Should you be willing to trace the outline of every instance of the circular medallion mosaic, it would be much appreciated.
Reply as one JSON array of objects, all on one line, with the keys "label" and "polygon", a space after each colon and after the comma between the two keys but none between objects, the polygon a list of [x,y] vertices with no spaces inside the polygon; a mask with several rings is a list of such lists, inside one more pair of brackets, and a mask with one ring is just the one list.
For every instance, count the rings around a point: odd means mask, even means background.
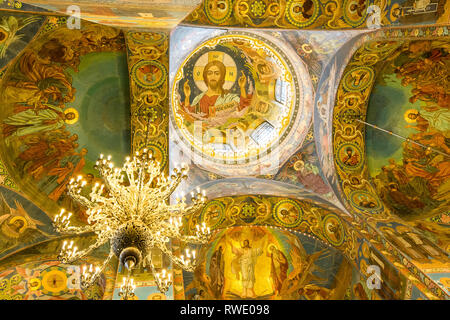
[{"label": "circular medallion mosaic", "polygon": [[200,220],[201,221],[205,222],[207,226],[208,226],[212,229],[215,229],[217,227],[224,221],[225,217],[225,208],[224,204],[219,201],[215,200],[214,200],[212,201],[211,201],[206,205],[202,211],[201,215]]},{"label": "circular medallion mosaic", "polygon": [[328,214],[328,215],[324,217],[322,224],[324,235],[326,238],[332,245],[337,246],[341,245],[343,242],[345,237],[344,236],[345,233],[344,228],[341,221],[340,220],[336,215],[332,214]]},{"label": "circular medallion mosaic", "polygon": [[352,144],[343,144],[338,148],[336,157],[338,165],[344,170],[359,170],[362,165],[362,153],[361,149],[358,145]]},{"label": "circular medallion mosaic", "polygon": [[233,7],[231,0],[205,0],[204,9],[205,13],[209,20],[215,24],[220,24],[224,22],[229,19],[233,11],[232,9]]},{"label": "circular medallion mosaic", "polygon": [[57,296],[61,295],[68,290],[67,283],[67,276],[64,269],[60,267],[51,267],[44,270],[41,275],[42,277],[42,284],[43,290],[42,288],[43,293],[48,295]]},{"label": "circular medallion mosaic", "polygon": [[298,27],[305,27],[311,25],[317,18],[319,14],[319,4],[317,0],[305,0],[301,1],[295,0],[288,0],[286,8],[286,16],[290,23]]},{"label": "circular medallion mosaic", "polygon": [[184,147],[201,156],[204,166],[208,165],[214,170],[218,170],[217,164],[232,165],[240,165],[250,169],[254,167],[254,163],[266,159],[271,152],[278,148],[291,137],[295,123],[294,119],[299,115],[300,92],[304,89],[286,53],[272,42],[257,35],[240,32],[230,32],[226,34],[212,38],[201,44],[182,62],[174,78],[171,97],[171,119],[178,137]]},{"label": "circular medallion mosaic", "polygon": [[345,90],[350,91],[359,92],[365,89],[373,82],[374,78],[374,72],[372,68],[362,66],[362,67],[353,68],[346,73],[343,78],[343,85]]},{"label": "circular medallion mosaic", "polygon": [[286,227],[296,227],[301,222],[302,218],[302,210],[298,203],[292,200],[287,199],[280,201],[274,206],[273,211],[273,217],[277,222]]},{"label": "circular medallion mosaic", "polygon": [[166,69],[164,65],[157,61],[147,61],[143,60],[135,64],[132,68],[131,73],[135,81],[142,87],[151,89],[159,86],[165,81],[167,74]]},{"label": "circular medallion mosaic", "polygon": [[344,0],[343,7],[343,16],[345,21],[350,25],[354,27],[360,26],[366,19],[368,11],[369,4],[369,0]]},{"label": "circular medallion mosaic", "polygon": [[350,195],[350,201],[352,205],[353,206],[362,211],[365,211],[373,213],[380,211],[382,208],[382,206],[379,199],[366,191],[360,190],[355,190],[357,191],[353,191]]}]

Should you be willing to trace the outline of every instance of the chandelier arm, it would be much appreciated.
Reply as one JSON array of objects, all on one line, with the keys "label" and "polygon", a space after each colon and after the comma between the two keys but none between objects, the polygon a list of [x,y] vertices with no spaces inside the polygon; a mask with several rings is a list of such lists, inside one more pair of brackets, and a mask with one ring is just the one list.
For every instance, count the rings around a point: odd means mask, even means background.
[{"label": "chandelier arm", "polygon": [[130,168],[130,165],[125,164],[124,167],[123,167],[127,177],[127,179],[130,185],[129,186],[133,188],[136,188],[136,185],[134,177],[133,172]]},{"label": "chandelier arm", "polygon": [[158,207],[150,206],[146,207],[143,216],[145,220],[152,219],[150,220],[156,219],[160,219],[164,218],[164,219],[172,217],[186,216],[190,215],[203,207],[206,201],[206,197],[202,197],[199,201],[197,198],[193,198],[193,205],[186,208],[186,202],[180,202],[174,205],[168,205],[164,202],[158,202]]},{"label": "chandelier arm", "polygon": [[111,249],[109,254],[107,258],[106,258],[101,266],[102,267],[96,267],[94,272],[92,272],[92,264],[90,270],[85,266],[83,268],[81,279],[81,284],[83,288],[87,288],[93,284],[105,269],[107,265],[111,260],[114,255],[114,253],[112,249]]},{"label": "chandelier arm", "polygon": [[180,258],[175,256],[169,248],[167,248],[166,243],[160,241],[158,245],[158,247],[162,252],[168,256],[169,256],[170,260],[179,267],[187,271],[192,272],[194,271],[196,267],[192,261],[193,260],[188,260]]},{"label": "chandelier arm", "polygon": [[163,218],[177,217],[181,216],[182,217],[188,216],[194,213],[200,209],[204,206],[204,202],[198,202],[200,203],[196,203],[191,206],[186,208],[186,206],[185,205],[180,208],[175,207],[178,205],[166,205],[166,206],[162,208],[158,208],[153,215],[156,217],[165,217]]},{"label": "chandelier arm", "polygon": [[[151,118],[148,115],[147,123],[147,127],[146,134],[144,142],[144,147],[143,152],[140,159],[137,157],[134,157],[132,162],[134,168],[133,172],[136,172],[137,167],[135,164],[139,163],[137,191],[136,207],[132,210],[129,210],[131,218],[133,218],[140,215],[139,208],[140,203],[142,195],[142,186],[144,182],[143,180],[146,172],[147,172],[149,176],[149,180],[146,182],[150,185],[153,181],[155,177],[161,174],[161,170],[159,164],[156,160],[152,159],[152,154],[148,154],[148,150],[146,147],[148,142],[149,136]],[[147,170],[143,167],[147,164]],[[139,153],[137,151],[136,154],[138,157]]]},{"label": "chandelier arm", "polygon": [[118,207],[114,202],[114,199],[104,198],[102,204],[97,203],[94,208],[90,208],[90,213],[88,218],[88,222],[97,221],[102,221],[106,219],[108,223],[112,223],[116,222],[119,223],[123,223],[122,215],[123,209],[122,207]]},{"label": "chandelier arm", "polygon": [[134,298],[135,296],[134,291],[136,287],[133,280],[130,276],[128,276],[123,278],[123,283],[120,288],[120,290],[118,294],[121,298],[121,300],[129,300]]},{"label": "chandelier arm", "polygon": [[[157,199],[168,198],[166,197],[164,189],[167,189],[167,185],[170,183],[166,180],[163,180],[160,178],[161,172],[159,168],[150,171],[148,171],[150,176],[146,184],[142,186],[145,190],[141,190],[143,194],[148,196],[148,198],[159,198]],[[152,186],[152,184],[155,180],[156,177],[156,184]]]},{"label": "chandelier arm", "polygon": [[95,233],[100,237],[108,237],[113,233],[116,228],[120,226],[121,223],[113,219],[106,217],[101,217],[97,220],[95,220],[95,224],[92,226],[94,230]]},{"label": "chandelier arm", "polygon": [[174,218],[176,219],[181,215],[177,214],[167,214],[169,213],[164,214],[164,211],[159,211],[159,213],[150,213],[147,215],[142,216],[142,220],[145,224],[150,225],[154,225],[161,226],[166,219]]},{"label": "chandelier arm", "polygon": [[144,200],[142,202],[140,217],[148,216],[155,217],[158,215],[155,213],[162,211],[167,210],[167,206],[166,202],[167,200],[163,198],[155,196],[150,193],[148,193],[144,195],[144,197],[140,200]]},{"label": "chandelier arm", "polygon": [[142,218],[147,217],[156,217],[155,212],[159,212],[168,208],[166,203],[167,199],[159,196],[157,191],[149,188],[145,188],[142,193],[141,201],[140,212],[139,216]]},{"label": "chandelier arm", "polygon": [[184,209],[184,212],[180,213],[183,215],[181,216],[186,216],[190,215],[194,213],[200,209],[204,206],[204,202],[198,202],[200,203],[195,203],[191,206]]},{"label": "chandelier arm", "polygon": [[169,223],[165,221],[163,221],[159,223],[158,228],[159,230],[163,231],[163,234],[168,237],[171,238],[177,238],[180,236],[179,227],[182,225],[174,225],[173,223]]},{"label": "chandelier arm", "polygon": [[85,256],[108,241],[110,239],[106,236],[110,233],[106,232],[104,234],[100,234],[97,239],[95,243],[91,245],[87,248],[83,250],[79,251],[77,247],[73,245],[73,240],[68,246],[66,241],[64,241],[63,246],[58,256],[59,260],[64,263],[70,263],[81,258]]},{"label": "chandelier arm", "polygon": [[[91,207],[95,205],[95,202],[92,201],[85,197],[80,194],[80,191],[75,191],[74,189],[76,188],[72,187],[69,187],[68,189],[68,193],[70,197],[71,197],[81,205],[85,207]],[[77,189],[80,190],[82,189]]]},{"label": "chandelier arm", "polygon": [[189,208],[185,202],[181,202],[181,201],[175,204],[169,206],[173,209],[173,211],[181,212],[179,211],[184,211]]},{"label": "chandelier arm", "polygon": [[162,278],[160,273],[157,272],[152,260],[152,255],[150,251],[145,259],[146,261],[147,259],[147,264],[151,266],[150,267],[159,291],[164,294],[169,288],[172,283],[171,278],[170,280],[170,275],[169,275],[166,280],[165,273],[164,271],[164,277]]},{"label": "chandelier arm", "polygon": [[171,180],[166,183],[166,189],[165,191],[160,193],[162,195],[159,197],[166,199],[168,199],[170,196],[177,188],[181,182],[183,178],[182,174],[181,176],[181,171],[174,176],[175,178]]},{"label": "chandelier arm", "polygon": [[164,200],[168,200],[173,193],[178,187],[181,182],[181,177],[180,180],[176,183],[170,186],[168,186],[166,190],[162,192],[158,195],[159,199]]},{"label": "chandelier arm", "polygon": [[127,199],[129,199],[130,193],[129,189],[124,187],[122,181],[118,180],[114,183],[109,182],[110,186],[110,187],[113,192],[112,196],[115,198],[119,206],[122,207],[125,212],[126,212],[125,208],[129,207],[131,203],[127,203]]},{"label": "chandelier arm", "polygon": [[204,244],[208,242],[209,238],[209,236],[205,236],[203,237],[196,235],[197,236],[187,235],[181,235],[177,238],[181,241],[185,243],[198,244]]},{"label": "chandelier arm", "polygon": [[65,214],[65,210],[63,208],[60,213],[60,214],[55,215],[54,219],[52,223],[52,224],[56,231],[62,234],[66,234],[75,235],[88,232],[93,232],[94,230],[90,225],[81,227],[70,226],[70,218],[72,215],[72,213]]},{"label": "chandelier arm", "polygon": [[163,231],[163,233],[166,237],[179,239],[181,241],[185,243],[198,244],[204,244],[208,242],[210,235],[209,228],[203,227],[198,229],[195,235],[182,235],[179,230],[182,225],[175,220],[171,223],[166,221],[161,222],[158,226],[158,229]]},{"label": "chandelier arm", "polygon": [[159,221],[159,220],[177,216],[177,215],[170,212],[169,213],[168,206],[164,203],[159,203],[158,207],[152,206],[147,206],[142,212],[142,213],[141,217],[143,221],[151,220],[152,222],[155,220]]},{"label": "chandelier arm", "polygon": [[153,181],[155,177],[161,174],[160,169],[156,170],[153,170],[156,175],[151,176],[147,185],[142,186],[144,190],[141,189],[139,193],[141,201],[144,203],[148,202],[157,203],[166,202],[174,191],[177,188],[183,177],[182,172],[176,171],[176,175],[172,176],[171,180],[163,179],[158,178],[157,182],[155,187],[150,186],[151,181]]},{"label": "chandelier arm", "polygon": [[130,207],[135,206],[137,201],[136,200],[134,196],[134,193],[129,191],[128,187],[124,187],[122,185],[116,196],[119,206],[123,208],[123,210]]},{"label": "chandelier arm", "polygon": [[[103,203],[106,208],[108,204],[112,204],[112,206],[111,210],[103,210],[108,213],[111,218],[114,218],[119,220],[119,218],[116,213],[118,211],[117,208],[114,208],[114,199],[104,197],[100,195],[95,193],[91,193],[91,197],[94,201],[89,200],[85,197],[79,194],[79,192],[75,192],[71,187],[69,190],[69,195],[81,205],[89,209],[87,210],[90,211],[94,211],[98,208],[101,209],[101,208],[98,203]],[[123,208],[122,210],[119,211],[123,211]]]},{"label": "chandelier arm", "polygon": [[90,232],[95,232],[95,229],[90,226],[79,227],[69,226],[68,226],[65,232],[62,232],[72,235],[78,235]]},{"label": "chandelier arm", "polygon": [[[120,184],[111,182],[110,180],[110,176],[106,174],[102,176],[104,180],[104,181],[107,188],[111,194],[111,196],[107,198],[105,198],[112,202],[116,201],[119,207],[123,208],[127,208],[126,207],[122,201],[121,193],[119,187],[116,188],[116,186],[120,186]],[[129,211],[127,210],[121,210],[126,213]],[[127,217],[131,219],[131,216]]]}]

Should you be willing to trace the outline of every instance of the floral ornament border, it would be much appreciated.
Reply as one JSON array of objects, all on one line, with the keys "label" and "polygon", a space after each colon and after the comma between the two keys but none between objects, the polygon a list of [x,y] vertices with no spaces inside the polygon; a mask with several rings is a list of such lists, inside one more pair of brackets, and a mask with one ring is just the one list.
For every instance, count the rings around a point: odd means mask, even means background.
[{"label": "floral ornament border", "polygon": [[[400,25],[395,11],[399,9],[399,4],[386,0],[365,0],[362,12],[358,14],[351,10],[350,6],[353,2],[346,0],[310,0],[308,7],[304,7],[305,2],[293,0],[224,0],[219,2],[214,0],[204,0],[183,22],[183,24],[202,25],[211,25],[225,27],[279,28],[284,29],[326,29],[331,30],[354,29],[363,29],[379,23],[381,28]],[[379,13],[379,19],[373,16]],[[425,21],[430,24],[437,21]]]}]

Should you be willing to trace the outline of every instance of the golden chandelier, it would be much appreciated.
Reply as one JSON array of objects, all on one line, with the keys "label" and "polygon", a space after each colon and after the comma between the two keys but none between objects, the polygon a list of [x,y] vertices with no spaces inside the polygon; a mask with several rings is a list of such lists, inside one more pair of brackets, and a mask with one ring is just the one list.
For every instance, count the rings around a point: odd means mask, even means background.
[{"label": "golden chandelier", "polygon": [[121,168],[115,168],[109,155],[106,159],[101,154],[94,167],[98,170],[105,183],[100,186],[97,182],[87,198],[80,193],[86,184],[80,175],[76,179],[72,178],[68,187],[68,194],[75,200],[87,209],[87,226],[78,227],[69,225],[71,213],[66,213],[64,209],[54,218],[53,224],[58,232],[75,235],[94,231],[98,239],[93,244],[83,250],[78,250],[73,241],[65,241],[58,257],[63,263],[70,263],[85,256],[93,250],[110,241],[110,254],[100,267],[83,266],[81,276],[81,285],[85,288],[93,284],[111,259],[115,255],[128,270],[128,278],[121,289],[125,296],[130,296],[129,292],[136,287],[129,278],[132,269],[142,263],[144,267],[149,266],[153,274],[158,288],[162,293],[166,292],[172,283],[171,274],[164,269],[157,271],[152,260],[152,251],[158,249],[175,264],[188,271],[194,271],[196,254],[195,250],[185,249],[185,255],[175,256],[170,247],[171,240],[176,239],[186,244],[202,244],[208,241],[210,230],[205,224],[196,226],[196,235],[185,235],[180,231],[184,217],[200,209],[206,201],[205,192],[191,193],[191,206],[187,205],[184,195],[177,199],[177,204],[169,205],[169,198],[182,180],[187,178],[187,167],[175,168],[172,175],[167,178],[161,170],[160,164],[146,148],[141,153],[137,152],[133,158],[128,157]]}]

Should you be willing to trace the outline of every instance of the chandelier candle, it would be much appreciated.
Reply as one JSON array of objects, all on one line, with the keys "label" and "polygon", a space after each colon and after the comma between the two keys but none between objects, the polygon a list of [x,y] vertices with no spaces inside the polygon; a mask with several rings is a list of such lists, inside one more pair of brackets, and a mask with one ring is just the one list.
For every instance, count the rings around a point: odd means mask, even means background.
[{"label": "chandelier candle", "polygon": [[197,245],[206,243],[210,236],[210,229],[205,223],[196,226],[195,235],[181,234],[183,218],[195,212],[204,206],[207,199],[204,191],[191,194],[191,205],[187,205],[184,195],[177,199],[175,204],[169,205],[169,198],[182,180],[187,178],[187,167],[176,168],[168,178],[164,175],[158,162],[146,148],[132,158],[128,157],[121,168],[115,168],[110,156],[106,158],[101,154],[95,166],[105,183],[101,185],[96,183],[88,197],[82,196],[81,191],[86,184],[80,176],[71,179],[68,188],[68,194],[86,209],[88,226],[71,226],[69,222],[71,213],[66,213],[64,209],[54,218],[53,224],[58,232],[73,235],[94,232],[97,236],[96,242],[81,251],[71,242],[64,242],[58,258],[64,263],[70,263],[85,256],[93,250],[109,241],[111,247],[109,256],[100,267],[83,267],[81,281],[83,288],[92,285],[114,255],[129,271],[142,263],[144,267],[150,266],[159,290],[164,293],[172,283],[170,275],[165,269],[157,271],[152,261],[152,250],[157,249],[167,256],[175,264],[187,271],[193,271],[196,266],[196,252],[188,247],[180,257],[173,255],[169,245],[171,239],[176,239],[187,245],[192,244]]}]

